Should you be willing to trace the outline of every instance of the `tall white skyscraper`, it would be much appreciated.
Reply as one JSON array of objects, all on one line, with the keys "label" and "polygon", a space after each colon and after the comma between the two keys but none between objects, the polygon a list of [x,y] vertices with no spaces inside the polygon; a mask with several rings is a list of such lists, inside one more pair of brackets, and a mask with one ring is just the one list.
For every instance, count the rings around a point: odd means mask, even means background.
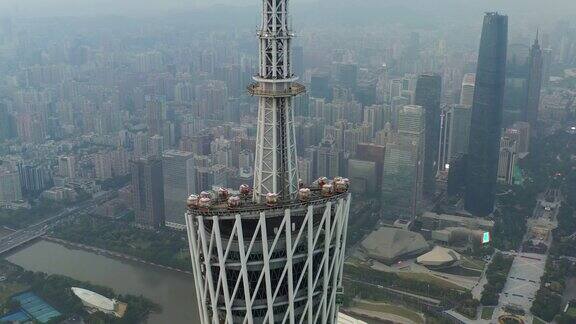
[{"label": "tall white skyscraper", "polygon": [[293,74],[290,56],[293,34],[289,27],[288,0],[263,0],[262,26],[258,34],[260,45],[260,66],[254,84],[249,87],[249,93],[259,98],[258,128],[257,132],[253,190],[244,185],[236,196],[221,188],[217,193],[206,192],[189,197],[186,218],[199,312],[202,323],[335,323],[341,298],[346,231],[351,198],[348,192],[348,180],[340,178],[330,180],[323,178],[316,181],[309,187],[304,187],[298,180],[298,169],[293,118],[293,97],[303,92],[305,87],[295,82],[299,79]]}]

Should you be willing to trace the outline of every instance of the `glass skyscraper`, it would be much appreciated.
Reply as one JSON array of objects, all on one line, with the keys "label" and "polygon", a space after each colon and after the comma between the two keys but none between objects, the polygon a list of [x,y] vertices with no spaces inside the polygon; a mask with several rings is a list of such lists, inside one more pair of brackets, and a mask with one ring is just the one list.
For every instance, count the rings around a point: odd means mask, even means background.
[{"label": "glass skyscraper", "polygon": [[438,154],[438,145],[440,137],[440,109],[442,81],[440,76],[436,74],[424,74],[418,77],[415,94],[415,104],[422,107],[425,112],[426,125],[425,136],[424,171],[424,193],[429,196],[433,194],[435,189]]},{"label": "glass skyscraper", "polygon": [[465,207],[467,211],[476,216],[487,216],[493,211],[494,207],[503,111],[503,103],[505,82],[508,26],[508,17],[497,13],[487,13],[484,18],[483,28],[479,52],[474,99],[473,104],[468,153],[468,164],[466,180]]},{"label": "glass skyscraper", "polygon": [[535,130],[538,118],[538,112],[540,101],[540,95],[542,83],[543,65],[543,54],[538,41],[538,34],[530,51],[528,76],[527,95],[526,103],[524,113],[523,120],[529,123],[532,129]]}]

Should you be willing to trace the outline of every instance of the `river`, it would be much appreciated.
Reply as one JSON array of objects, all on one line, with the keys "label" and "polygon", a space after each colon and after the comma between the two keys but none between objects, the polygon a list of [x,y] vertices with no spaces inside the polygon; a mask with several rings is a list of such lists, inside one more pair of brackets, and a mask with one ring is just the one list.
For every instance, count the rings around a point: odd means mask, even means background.
[{"label": "river", "polygon": [[147,322],[151,324],[190,324],[199,322],[193,280],[191,275],[168,270],[136,262],[116,259],[82,250],[74,249],[55,243],[41,240],[14,253],[5,259],[32,271],[40,271],[50,274],[59,274],[83,281],[88,281],[94,284],[110,287],[120,294],[142,295],[163,307],[162,312],[151,314]]}]

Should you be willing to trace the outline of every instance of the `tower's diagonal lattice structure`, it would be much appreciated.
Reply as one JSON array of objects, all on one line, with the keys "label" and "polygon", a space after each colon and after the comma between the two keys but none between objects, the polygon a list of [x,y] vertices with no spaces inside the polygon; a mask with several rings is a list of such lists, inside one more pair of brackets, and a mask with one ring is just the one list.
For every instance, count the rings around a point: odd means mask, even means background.
[{"label": "tower's diagonal lattice structure", "polygon": [[292,98],[306,90],[292,73],[290,53],[292,35],[288,21],[288,0],[263,0],[262,27],[258,33],[260,44],[260,61],[258,75],[254,77],[255,83],[248,87],[248,92],[259,99],[258,125],[253,190],[242,185],[238,195],[230,195],[228,190],[220,189],[217,193],[207,192],[189,197],[186,221],[200,318],[202,323],[335,323],[341,298],[347,224],[351,198],[347,179],[337,178],[330,180],[322,177],[306,188],[298,179]]}]

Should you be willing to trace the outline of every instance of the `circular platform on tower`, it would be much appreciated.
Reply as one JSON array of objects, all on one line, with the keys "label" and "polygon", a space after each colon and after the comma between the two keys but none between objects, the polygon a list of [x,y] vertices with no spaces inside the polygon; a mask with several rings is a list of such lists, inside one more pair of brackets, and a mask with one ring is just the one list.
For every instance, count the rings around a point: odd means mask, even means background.
[{"label": "circular platform on tower", "polygon": [[305,92],[306,90],[305,86],[301,84],[297,83],[292,83],[286,87],[282,87],[276,88],[272,86],[268,85],[264,83],[253,83],[247,87],[247,90],[250,95],[255,96],[267,97],[271,98],[278,97],[289,97],[296,96]]}]

